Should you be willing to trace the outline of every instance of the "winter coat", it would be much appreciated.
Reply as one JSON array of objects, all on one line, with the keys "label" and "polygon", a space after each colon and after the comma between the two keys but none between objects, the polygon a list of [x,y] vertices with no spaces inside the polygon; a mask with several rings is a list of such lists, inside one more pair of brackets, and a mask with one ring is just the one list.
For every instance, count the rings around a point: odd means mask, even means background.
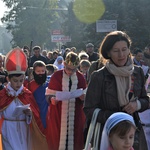
[{"label": "winter coat", "polygon": [[[89,83],[86,95],[84,106],[84,111],[87,119],[91,119],[95,108],[100,108],[101,110],[98,116],[97,121],[101,123],[101,128],[100,135],[101,135],[104,124],[109,116],[112,114],[116,112],[122,112],[122,108],[119,105],[119,103],[117,93],[117,87],[116,83],[115,76],[109,72],[108,71],[105,66],[99,70],[94,72],[91,77],[91,79]],[[135,112],[133,116],[135,116],[136,122],[139,122],[138,112],[142,112],[147,109],[148,109],[149,103],[149,98],[147,95],[144,84],[145,82],[143,71],[141,68],[142,67],[134,66],[134,71],[132,75],[134,79],[133,86],[133,92],[135,97],[137,97],[141,104],[141,109],[137,112]],[[147,146],[145,138],[143,133],[143,129],[140,130],[140,135],[137,136],[142,136],[142,140],[138,146],[138,147],[142,147],[140,148],[135,150],[147,150]]]}]

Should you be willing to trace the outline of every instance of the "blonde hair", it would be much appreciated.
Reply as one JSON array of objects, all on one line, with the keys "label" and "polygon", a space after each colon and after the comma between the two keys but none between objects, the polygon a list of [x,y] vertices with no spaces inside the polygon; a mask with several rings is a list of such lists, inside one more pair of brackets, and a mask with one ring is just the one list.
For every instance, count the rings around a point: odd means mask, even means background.
[{"label": "blonde hair", "polygon": [[89,56],[85,51],[81,51],[78,55],[80,60],[82,60],[83,57],[87,57],[88,60]]},{"label": "blonde hair", "polygon": [[66,64],[76,66],[80,65],[79,64],[79,58],[77,54],[73,52],[69,52],[66,56],[65,60]]}]

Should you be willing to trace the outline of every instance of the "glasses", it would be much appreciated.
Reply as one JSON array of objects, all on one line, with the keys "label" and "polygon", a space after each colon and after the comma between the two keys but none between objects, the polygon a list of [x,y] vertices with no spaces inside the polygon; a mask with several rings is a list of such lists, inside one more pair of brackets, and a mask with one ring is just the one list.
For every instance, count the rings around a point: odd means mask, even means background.
[{"label": "glasses", "polygon": [[66,70],[70,71],[71,72],[76,72],[77,68],[72,69],[66,66],[65,65]]}]

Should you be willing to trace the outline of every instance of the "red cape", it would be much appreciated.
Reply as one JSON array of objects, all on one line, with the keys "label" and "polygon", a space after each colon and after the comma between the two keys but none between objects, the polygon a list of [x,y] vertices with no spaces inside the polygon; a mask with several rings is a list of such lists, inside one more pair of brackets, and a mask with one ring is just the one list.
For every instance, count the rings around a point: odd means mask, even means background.
[{"label": "red cape", "polygon": [[[19,101],[25,105],[30,104],[30,107],[32,111],[37,124],[38,124],[38,126],[43,134],[44,132],[44,128],[40,125],[42,125],[41,122],[39,115],[39,112],[38,107],[32,94],[28,89],[24,87],[24,88],[21,94],[18,95],[18,99],[21,100]],[[15,96],[13,96],[9,95],[6,89],[5,88],[1,91],[0,92],[0,111],[2,111],[7,108],[8,105],[14,100]]]},{"label": "red cape", "polygon": [[28,83],[26,83],[25,87],[29,89],[33,94],[34,92],[40,85],[39,85],[34,81],[36,80],[33,80]]},{"label": "red cape", "polygon": [[[17,97],[20,101],[21,103],[25,105],[30,104],[30,107],[32,111],[33,115],[32,124],[31,122],[31,127],[32,131],[31,129],[32,135],[30,136],[33,136],[33,143],[35,147],[36,145],[36,148],[38,144],[38,148],[35,149],[39,150],[42,148],[43,150],[43,148],[47,149],[47,144],[45,134],[45,129],[43,128],[39,113],[39,110],[34,98],[32,94],[28,89],[24,87],[22,91],[22,93],[20,93]],[[13,96],[7,93],[9,92],[4,88],[4,89],[0,91],[0,112],[5,110],[13,100],[14,100],[15,96]],[[41,143],[37,143],[37,141],[39,142]]]}]

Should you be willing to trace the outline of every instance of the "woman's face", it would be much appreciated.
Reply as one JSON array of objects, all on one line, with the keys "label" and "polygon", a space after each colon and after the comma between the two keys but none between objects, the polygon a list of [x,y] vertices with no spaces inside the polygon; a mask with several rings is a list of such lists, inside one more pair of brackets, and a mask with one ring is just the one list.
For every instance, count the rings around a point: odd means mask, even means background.
[{"label": "woman's face", "polygon": [[115,64],[115,65],[120,66],[118,67],[124,66],[127,61],[130,51],[127,45],[127,42],[125,41],[119,41],[117,42],[116,42],[110,51],[109,53],[108,51],[108,55],[112,60]]}]

